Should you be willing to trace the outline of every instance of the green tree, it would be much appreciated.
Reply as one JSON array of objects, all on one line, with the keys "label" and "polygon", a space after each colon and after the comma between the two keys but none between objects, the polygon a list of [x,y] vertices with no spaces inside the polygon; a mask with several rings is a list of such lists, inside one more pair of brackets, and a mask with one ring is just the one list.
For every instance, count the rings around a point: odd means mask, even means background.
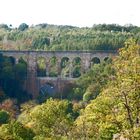
[{"label": "green tree", "polygon": [[24,30],[28,29],[29,26],[25,23],[21,23],[23,24],[20,24],[18,28],[20,31],[24,31]]},{"label": "green tree", "polygon": [[12,122],[8,124],[5,124],[0,127],[0,138],[3,140],[9,140],[7,139],[14,140],[33,140],[33,138],[35,135],[30,128],[24,126],[20,123],[15,121],[16,122]]},{"label": "green tree", "polygon": [[17,98],[18,100],[18,101],[22,102],[30,98],[30,94],[29,96],[23,89],[23,85],[26,78],[27,72],[27,65],[25,61],[21,58],[19,60],[18,64],[15,64],[15,62],[14,58],[10,57],[6,57],[2,55],[0,57],[0,85],[4,92],[7,97]]},{"label": "green tree", "polygon": [[[81,88],[80,92],[83,92],[78,94],[82,95],[84,96],[80,98],[82,98],[85,100],[83,101],[88,101],[92,99],[95,99],[98,95],[103,87],[105,87],[108,81],[112,79],[114,74],[115,74],[114,68],[112,67],[112,63],[108,61],[106,62],[102,62],[99,64],[94,64],[88,72],[80,77],[77,82],[78,88]],[[77,94],[76,92],[77,92],[74,88],[74,93]]]},{"label": "green tree", "polygon": [[2,110],[0,112],[0,125],[7,123],[8,123],[10,116],[6,111]]},{"label": "green tree", "polygon": [[4,28],[4,29],[8,30],[9,28],[7,24],[0,24],[0,28]]},{"label": "green tree", "polygon": [[139,45],[136,45],[133,40],[128,40],[130,41],[126,42],[126,47],[121,49],[119,53],[119,55],[114,62],[114,68],[116,69],[116,73],[114,79],[107,84],[109,85],[105,87],[99,96],[88,105],[87,106],[81,116],[76,120],[74,132],[76,133],[75,136],[83,138],[83,137],[89,139],[87,138],[106,140],[110,140],[112,139],[114,134],[119,133],[124,137],[125,137],[131,140],[138,140],[140,136],[139,130],[140,130],[139,126],[140,108],[139,104],[140,100],[140,86],[139,88],[140,82],[140,49]]},{"label": "green tree", "polygon": [[[62,136],[68,136],[68,133],[72,125],[72,123],[74,120],[74,114],[72,108],[72,104],[69,102],[65,100],[61,101],[58,100],[48,99],[46,102],[33,108],[26,117],[28,118],[28,122],[26,119],[26,125],[30,127],[36,134],[36,135],[40,137],[49,138],[51,137],[55,139],[56,138],[58,138]],[[20,116],[19,119],[22,123],[25,123],[24,120],[20,119]]]}]

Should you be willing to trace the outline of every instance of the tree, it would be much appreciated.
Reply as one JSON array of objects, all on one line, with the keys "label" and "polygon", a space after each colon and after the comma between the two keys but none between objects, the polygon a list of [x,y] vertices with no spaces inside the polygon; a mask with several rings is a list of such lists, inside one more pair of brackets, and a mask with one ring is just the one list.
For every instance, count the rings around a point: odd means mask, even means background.
[{"label": "tree", "polygon": [[21,23],[23,24],[20,24],[18,28],[20,31],[24,31],[24,30],[28,29],[29,26],[25,23]]},{"label": "tree", "polygon": [[7,139],[16,140],[33,140],[33,138],[35,135],[31,129],[22,125],[21,123],[14,121],[12,122],[8,123],[10,124],[5,124],[0,127],[0,138],[3,140],[9,140]]},{"label": "tree", "polygon": [[0,112],[0,126],[3,124],[8,123],[10,116],[6,111],[2,110]]},{"label": "tree", "polygon": [[20,103],[32,97],[26,92],[25,92],[23,88],[23,84],[25,80],[27,72],[27,64],[21,57],[19,60],[18,64],[15,64],[14,58],[10,57],[6,57],[1,55],[0,58],[0,83],[1,87],[3,90],[5,94],[5,96],[15,98],[17,98]]},{"label": "tree", "polygon": [[[107,81],[112,79],[114,74],[115,74],[114,69],[112,66],[112,64],[109,60],[105,62],[101,62],[100,64],[94,64],[88,72],[80,77],[77,81],[77,84],[80,89],[81,87],[80,93],[81,91],[83,92],[79,94],[82,95],[83,95],[83,97],[84,101],[88,101],[92,99],[95,99],[99,94],[102,88],[106,86],[107,82]],[[74,91],[75,95],[77,91],[75,89]]]},{"label": "tree", "polygon": [[17,104],[17,101],[13,99],[7,99],[3,101],[0,105],[0,109],[5,111],[8,112],[8,113],[11,119],[12,118],[16,118],[17,116],[15,115],[19,114],[19,108]]},{"label": "tree", "polygon": [[81,116],[76,120],[74,130],[76,136],[80,136],[81,138],[86,137],[88,140],[88,138],[105,140],[110,140],[112,139],[114,134],[119,133],[124,137],[125,137],[131,140],[138,140],[140,136],[140,120],[139,122],[140,116],[140,104],[139,106],[140,100],[140,46],[136,44],[135,43],[131,38],[127,43],[126,41],[126,46],[120,50],[119,55],[114,62],[114,67],[116,71],[115,75],[114,80],[108,82],[108,84],[102,91],[99,96],[88,105],[87,106]]},{"label": "tree", "polygon": [[7,24],[0,24],[0,28],[4,28],[4,29],[8,30],[9,28]]},{"label": "tree", "polygon": [[[51,137],[55,139],[55,138],[59,138],[62,136],[68,136],[68,133],[72,125],[72,123],[74,120],[74,114],[72,108],[72,104],[69,102],[65,100],[61,101],[58,100],[48,99],[46,102],[41,105],[39,105],[35,107],[30,111],[29,112],[26,117],[27,119],[28,117],[28,121],[26,120],[19,117],[19,121],[20,121],[24,124],[29,127],[35,132],[37,137],[40,136],[40,137],[49,138]],[[22,118],[22,113],[21,116]],[[25,122],[23,121],[25,120]]]}]

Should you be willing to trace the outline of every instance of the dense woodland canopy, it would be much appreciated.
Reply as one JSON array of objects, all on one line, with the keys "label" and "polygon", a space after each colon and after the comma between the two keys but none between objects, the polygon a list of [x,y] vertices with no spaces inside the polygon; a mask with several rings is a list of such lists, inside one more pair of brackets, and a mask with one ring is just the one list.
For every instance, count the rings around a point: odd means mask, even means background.
[{"label": "dense woodland canopy", "polygon": [[[79,70],[74,71],[75,77],[80,76],[76,82],[75,86],[67,90],[66,94],[58,93],[52,96],[47,94],[44,96],[40,95],[37,99],[33,100],[31,96],[24,89],[24,83],[27,77],[27,64],[21,57],[17,64],[12,57],[7,57],[0,54],[0,139],[3,140],[81,140],[111,140],[114,138],[126,138],[129,140],[139,140],[140,136],[140,48],[139,44],[140,38],[140,27],[129,25],[123,26],[112,24],[93,25],[91,28],[87,27],[82,28],[70,26],[60,26],[45,24],[41,24],[29,27],[26,23],[22,23],[18,28],[14,28],[5,24],[0,24],[0,49],[11,50],[46,50],[50,51],[61,50],[118,50],[119,54],[115,59],[107,59],[106,61],[92,65],[90,71],[80,75]],[[43,58],[38,61],[38,76],[42,76],[44,72]],[[57,74],[54,67],[51,68],[55,70],[50,74],[55,77]],[[66,63],[61,63],[62,67],[67,71]],[[51,63],[55,63],[55,58],[52,58]],[[79,67],[79,61],[77,61],[76,66]]]},{"label": "dense woodland canopy", "polygon": [[93,27],[84,27],[82,28],[70,26],[61,26],[46,24],[41,24],[29,27],[26,23],[21,23],[18,28],[12,28],[12,25],[9,26],[5,24],[1,24],[0,27],[0,48],[3,49],[30,50],[49,50],[53,51],[58,50],[118,50],[118,48],[120,48],[124,46],[124,42],[128,39],[132,37],[136,39],[139,43],[140,39],[140,27],[134,26],[130,24],[130,25],[121,26],[116,24],[105,24],[93,25]]}]

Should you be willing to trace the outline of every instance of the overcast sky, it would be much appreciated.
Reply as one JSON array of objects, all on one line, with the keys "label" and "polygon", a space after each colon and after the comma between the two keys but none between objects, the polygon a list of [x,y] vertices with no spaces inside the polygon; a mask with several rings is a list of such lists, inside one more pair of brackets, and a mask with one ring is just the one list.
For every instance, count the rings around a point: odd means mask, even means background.
[{"label": "overcast sky", "polygon": [[78,26],[80,27],[87,26],[91,27],[94,24],[100,24],[104,23],[108,24],[113,23],[124,25],[126,24],[130,24],[130,23],[134,25],[140,26],[140,0],[0,0],[0,23],[12,24],[13,26],[17,26],[23,22],[29,24],[29,25],[34,24],[44,23],[62,25],[69,25]]}]

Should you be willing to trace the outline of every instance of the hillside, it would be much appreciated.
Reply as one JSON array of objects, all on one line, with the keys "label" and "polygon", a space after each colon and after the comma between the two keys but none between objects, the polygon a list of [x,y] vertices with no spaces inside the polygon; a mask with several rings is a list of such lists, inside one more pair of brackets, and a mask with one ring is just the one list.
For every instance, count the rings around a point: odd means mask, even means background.
[{"label": "hillside", "polygon": [[132,37],[136,39],[138,42],[140,39],[140,27],[134,26],[132,25],[122,26],[115,24],[111,24],[93,25],[93,27],[84,27],[82,28],[70,26],[62,26],[45,24],[41,24],[29,27],[26,23],[22,23],[18,28],[7,27],[9,26],[5,24],[1,24],[0,27],[0,49],[9,50],[9,49],[16,50],[49,50],[53,51],[58,50],[116,50],[124,46],[124,42],[128,39]]}]

